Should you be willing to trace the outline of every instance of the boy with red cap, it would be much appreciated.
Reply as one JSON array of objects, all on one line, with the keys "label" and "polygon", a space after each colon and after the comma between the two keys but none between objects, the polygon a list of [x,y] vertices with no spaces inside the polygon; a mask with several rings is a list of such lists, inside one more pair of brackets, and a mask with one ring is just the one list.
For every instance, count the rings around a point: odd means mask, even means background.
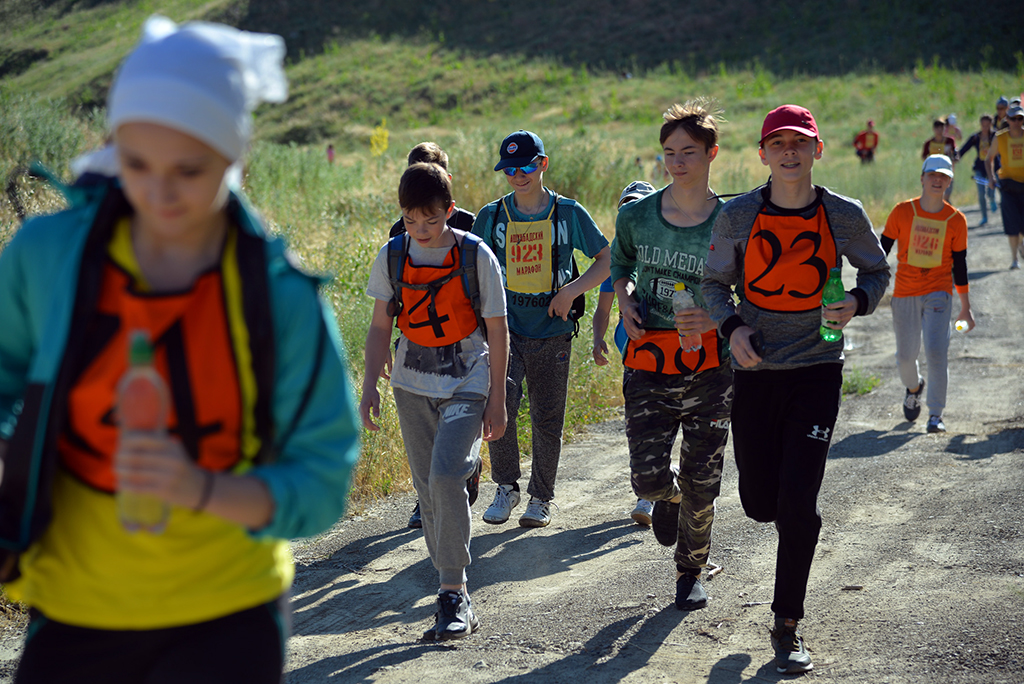
[{"label": "boy with red cap", "polygon": [[[812,163],[821,158],[823,146],[813,114],[801,106],[785,105],[769,112],[762,126],[759,156],[772,172],[767,184],[725,204],[714,225],[701,291],[721,335],[730,341],[734,374],[732,428],[742,504],[748,517],[761,522],[775,522],[779,535],[771,639],[779,672],[796,674],[813,668],[796,624],[804,615],[804,601],[810,569],[821,525],[817,499],[841,398],[843,343],[822,341],[819,326],[842,329],[854,315],[867,315],[875,309],[889,282],[889,267],[879,241],[860,203],[812,184]],[[831,268],[841,266],[844,257],[857,271],[857,284],[842,301],[821,307],[822,292]]]}]

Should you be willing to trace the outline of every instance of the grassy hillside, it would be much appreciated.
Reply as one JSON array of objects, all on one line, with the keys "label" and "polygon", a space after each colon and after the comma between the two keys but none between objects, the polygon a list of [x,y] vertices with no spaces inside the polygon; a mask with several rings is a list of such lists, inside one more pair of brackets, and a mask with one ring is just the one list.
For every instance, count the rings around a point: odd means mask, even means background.
[{"label": "grassy hillside", "polygon": [[[787,101],[809,106],[818,119],[827,150],[814,170],[815,180],[861,200],[877,226],[895,203],[919,192],[920,144],[930,135],[932,118],[956,111],[966,134],[998,96],[1024,89],[1024,53],[1010,54],[1002,22],[928,8],[927,16],[906,3],[884,15],[848,1],[821,0],[814,14],[793,9],[767,33],[765,8],[745,0],[725,0],[698,17],[686,14],[686,3],[638,2],[603,3],[522,1],[518,15],[496,2],[452,2],[439,6],[403,0],[386,0],[353,11],[351,2],[269,0],[0,0],[0,174],[36,157],[66,175],[68,160],[104,140],[102,103],[114,69],[134,43],[144,18],[157,11],[177,20],[204,19],[283,33],[291,49],[289,102],[257,111],[257,140],[248,161],[246,190],[274,230],[283,233],[309,268],[339,274],[325,291],[339,316],[358,388],[370,306],[363,292],[371,262],[398,210],[394,191],[409,148],[420,140],[435,139],[451,154],[457,203],[473,211],[508,190],[502,175],[491,171],[501,137],[522,126],[540,133],[552,158],[546,184],[581,201],[611,238],[620,188],[637,177],[663,183],[655,161],[661,112],[671,103],[699,95],[715,96],[726,110],[721,152],[712,169],[712,186],[720,193],[739,193],[762,183],[767,175],[755,151],[764,112]],[[574,349],[568,430],[598,418],[620,400],[618,367],[596,367],[589,357],[589,318]],[[393,405],[385,401],[383,432],[366,435],[356,489],[369,496],[409,486]],[[875,165],[863,168],[854,157],[850,140],[868,117],[876,119],[882,143]],[[49,211],[61,203],[47,188],[25,183],[20,190],[31,211]],[[968,163],[958,166],[954,204],[972,206],[977,199]],[[0,246],[18,226],[10,206],[0,199]],[[900,39],[881,44],[880,25],[900,24]],[[340,151],[337,164],[329,167],[322,151],[329,141]],[[933,58],[935,44],[956,48]]]}]

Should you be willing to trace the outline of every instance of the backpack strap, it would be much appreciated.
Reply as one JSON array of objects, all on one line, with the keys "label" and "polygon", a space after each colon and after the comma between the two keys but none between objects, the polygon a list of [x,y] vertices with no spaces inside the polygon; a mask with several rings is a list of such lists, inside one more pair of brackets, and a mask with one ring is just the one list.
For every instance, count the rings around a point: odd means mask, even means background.
[{"label": "backpack strap", "polygon": [[478,327],[486,340],[487,330],[481,312],[482,308],[479,281],[479,275],[477,267],[479,248],[483,241],[477,236],[471,233],[465,233],[462,237],[460,260],[462,267],[462,281],[466,295],[470,302],[477,320]]},{"label": "backpack strap", "polygon": [[409,243],[408,234],[403,232],[389,239],[387,246],[388,277],[393,289],[393,297],[387,306],[388,314],[393,318],[397,317],[403,308],[403,301],[401,289],[404,285],[401,281],[405,260],[407,259]]}]

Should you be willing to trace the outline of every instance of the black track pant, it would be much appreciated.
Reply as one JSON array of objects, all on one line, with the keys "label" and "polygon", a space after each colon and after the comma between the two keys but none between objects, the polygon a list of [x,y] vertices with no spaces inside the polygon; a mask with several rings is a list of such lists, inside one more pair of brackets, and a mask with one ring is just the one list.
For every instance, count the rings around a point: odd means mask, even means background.
[{"label": "black track pant", "polygon": [[287,598],[210,621],[186,626],[149,630],[105,630],[76,627],[50,620],[37,611],[32,612],[25,648],[15,678],[16,684],[52,684],[58,682],[81,684],[229,684],[279,684],[282,680],[285,641],[289,632]]},{"label": "black track pant", "polygon": [[773,611],[781,617],[800,619],[804,616],[804,601],[811,565],[821,526],[821,517],[817,499],[841,398],[842,366],[836,362],[789,370],[735,371],[732,426],[741,500],[746,516],[761,522],[776,522],[779,536]]}]

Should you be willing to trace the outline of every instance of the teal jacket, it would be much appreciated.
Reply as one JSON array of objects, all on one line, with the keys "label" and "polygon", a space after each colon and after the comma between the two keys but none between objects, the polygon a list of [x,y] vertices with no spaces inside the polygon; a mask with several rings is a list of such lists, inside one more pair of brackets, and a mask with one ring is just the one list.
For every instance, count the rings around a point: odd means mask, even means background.
[{"label": "teal jacket", "polygon": [[[83,330],[95,305],[107,246],[115,221],[131,211],[116,181],[104,179],[87,186],[67,188],[73,205],[62,213],[29,219],[0,254],[0,439],[9,442],[0,489],[0,580],[9,578],[15,560],[45,529],[50,519],[50,489],[58,458],[55,447],[77,354],[83,345]],[[308,536],[326,530],[341,517],[347,499],[351,471],[357,461],[359,425],[342,347],[333,313],[317,293],[318,281],[297,269],[280,239],[269,236],[243,198],[233,194],[227,208],[239,228],[238,259],[242,282],[244,316],[249,334],[257,385],[256,428],[263,444],[250,473],[265,481],[276,505],[272,521],[254,535],[284,538]]]}]

